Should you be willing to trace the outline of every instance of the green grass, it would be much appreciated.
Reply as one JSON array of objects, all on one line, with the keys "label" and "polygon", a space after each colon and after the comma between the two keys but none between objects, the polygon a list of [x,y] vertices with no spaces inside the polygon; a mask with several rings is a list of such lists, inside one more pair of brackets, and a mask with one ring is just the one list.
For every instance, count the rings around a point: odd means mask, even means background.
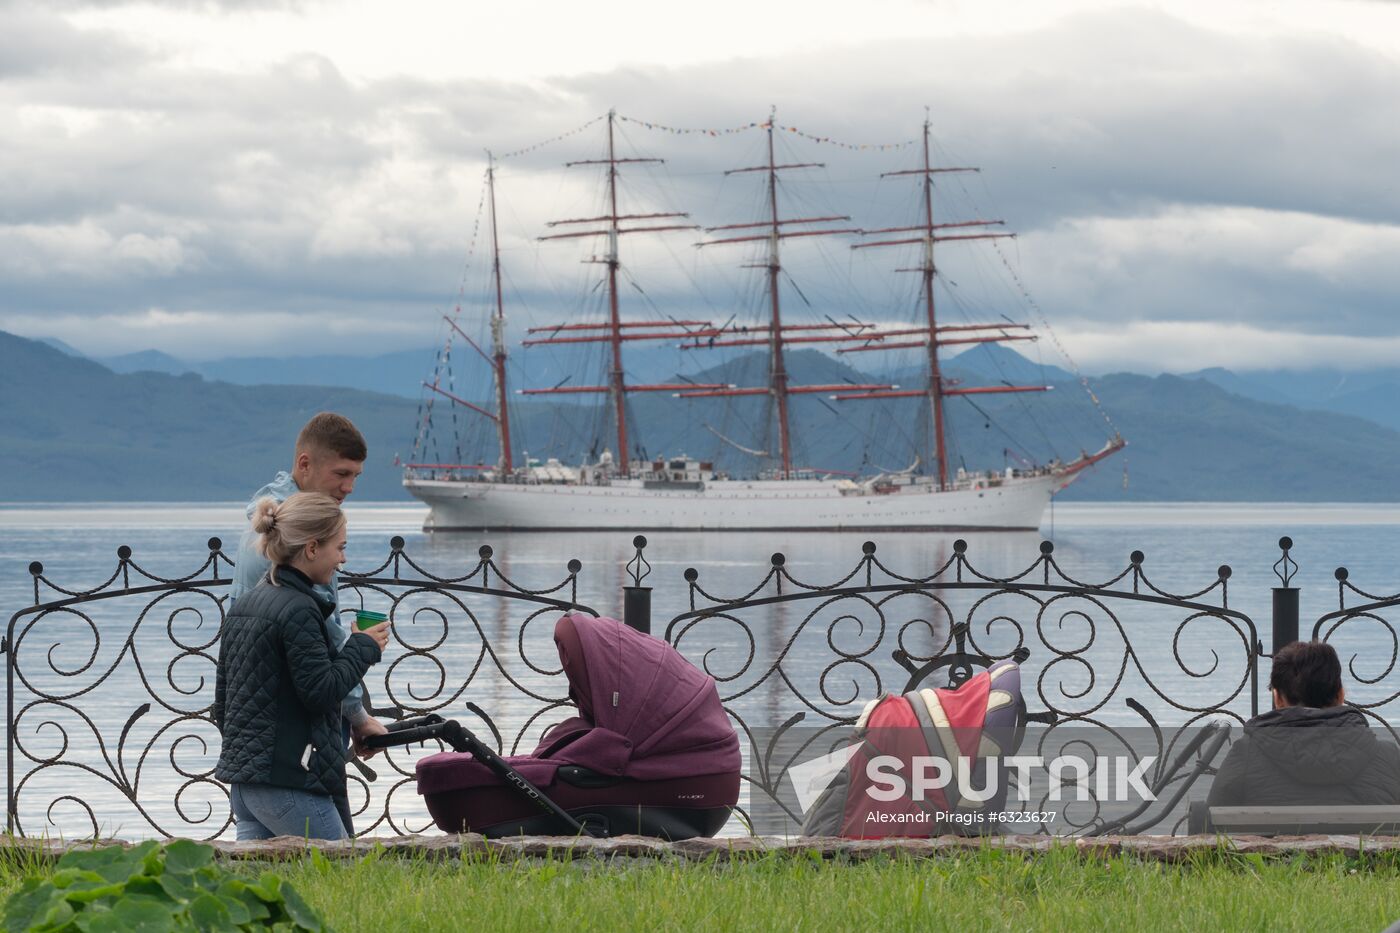
[{"label": "green grass", "polygon": [[[860,862],[832,862],[794,856],[767,856],[731,863],[512,861],[483,857],[439,863],[377,856],[345,863],[317,857],[272,866],[340,931],[523,930],[1009,930],[1353,930],[1380,931],[1400,916],[1400,858],[1393,854],[1360,859],[1326,856],[1277,861],[1220,852],[1178,865],[1058,851],[1034,855],[989,850],[968,855],[922,860],[881,858]],[[26,873],[45,869],[24,857],[0,861],[0,892],[7,894]],[[268,867],[265,863],[236,868],[251,874]]]}]

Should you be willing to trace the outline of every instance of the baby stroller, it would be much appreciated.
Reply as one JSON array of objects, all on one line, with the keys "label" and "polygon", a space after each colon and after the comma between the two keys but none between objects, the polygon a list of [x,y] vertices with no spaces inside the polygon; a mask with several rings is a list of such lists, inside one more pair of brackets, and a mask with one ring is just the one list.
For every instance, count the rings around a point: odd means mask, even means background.
[{"label": "baby stroller", "polygon": [[724,825],[738,799],[740,758],[738,738],[720,702],[714,680],[690,664],[672,646],[611,619],[567,613],[555,626],[554,638],[578,715],[552,727],[531,755],[502,758],[458,723],[433,715],[396,722],[389,733],[370,742],[378,748],[440,738],[455,750],[423,758],[416,765],[417,788],[437,826],[446,832],[476,832],[491,837],[518,835],[615,835],[631,833],[674,840],[713,835]]}]

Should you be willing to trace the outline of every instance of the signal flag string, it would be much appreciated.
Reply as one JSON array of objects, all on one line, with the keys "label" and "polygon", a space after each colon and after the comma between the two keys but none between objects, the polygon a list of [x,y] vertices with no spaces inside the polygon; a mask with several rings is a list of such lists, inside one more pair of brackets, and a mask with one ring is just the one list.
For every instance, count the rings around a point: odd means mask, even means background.
[{"label": "signal flag string", "polygon": [[800,136],[814,142],[826,145],[830,145],[854,151],[881,151],[903,149],[915,144],[917,140],[908,140],[896,143],[871,143],[863,144],[840,141],[828,136],[814,134],[797,127],[773,123],[769,121],[753,122],[734,127],[724,128],[681,128],[625,116],[619,114],[617,118],[649,129],[677,135],[690,135],[695,134],[715,137],[740,133],[755,129],[767,129],[770,125],[778,130]]},{"label": "signal flag string", "polygon": [[908,140],[896,143],[872,144],[857,144],[840,141],[830,137],[814,135],[798,128],[776,124],[774,128],[791,133],[821,144],[834,146],[853,151],[885,151],[902,149],[915,145],[916,140]]},{"label": "signal flag string", "polygon": [[680,128],[652,122],[618,114],[617,118],[624,121],[642,126],[648,129],[670,133],[676,135],[704,135],[715,137],[746,132],[757,128],[766,127],[767,123],[753,122],[730,128]]},{"label": "signal flag string", "polygon": [[606,114],[594,118],[575,128],[550,138],[517,149],[497,156],[496,159],[509,159],[532,152],[580,133],[606,118]]}]

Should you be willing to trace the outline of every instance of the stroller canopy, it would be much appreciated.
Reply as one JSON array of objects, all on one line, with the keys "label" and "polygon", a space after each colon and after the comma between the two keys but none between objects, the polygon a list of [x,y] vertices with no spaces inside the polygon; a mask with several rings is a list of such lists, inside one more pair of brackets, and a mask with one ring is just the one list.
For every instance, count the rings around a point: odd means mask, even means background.
[{"label": "stroller canopy", "polygon": [[[561,766],[576,765],[606,775],[640,781],[667,781],[719,775],[738,775],[741,761],[738,738],[720,702],[715,681],[690,663],[666,642],[638,632],[613,619],[567,613],[556,624],[555,639],[571,697],[580,714],[550,728],[532,754],[506,759],[526,779],[540,786],[550,785]],[[416,765],[418,792],[425,796],[500,784],[500,778],[468,753],[446,752],[421,758]]]},{"label": "stroller canopy", "polygon": [[639,780],[658,780],[738,771],[741,762],[738,739],[719,700],[715,681],[693,665],[665,641],[637,632],[615,620],[574,613],[563,616],[556,625],[554,636],[566,679],[580,715],[553,727],[533,754]]}]

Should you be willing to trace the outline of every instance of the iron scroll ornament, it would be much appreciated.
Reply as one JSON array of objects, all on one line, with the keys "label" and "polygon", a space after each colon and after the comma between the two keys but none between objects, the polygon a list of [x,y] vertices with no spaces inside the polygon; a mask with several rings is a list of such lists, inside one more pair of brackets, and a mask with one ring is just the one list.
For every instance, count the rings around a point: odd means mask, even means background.
[{"label": "iron scroll ornament", "polygon": [[[7,682],[7,830],[18,835],[133,833],[211,839],[227,833],[231,825],[226,788],[212,776],[220,738],[210,716],[218,642],[233,567],[218,538],[210,538],[206,559],[185,576],[163,577],[138,564],[127,545],[117,549],[117,567],[97,586],[70,589],[47,577],[40,562],[29,565],[35,603],[11,615],[3,641]],[[399,652],[374,694],[388,701],[377,713],[446,709],[479,681],[517,692],[525,702],[539,706],[513,737],[516,746],[547,712],[567,702],[558,666],[529,656],[526,647],[540,617],[564,611],[594,612],[576,600],[581,562],[569,560],[565,578],[549,586],[531,590],[506,574],[484,546],[475,565],[459,576],[435,575],[405,552],[403,538],[395,536],[386,559],[368,572],[343,574],[342,592],[388,603]],[[412,749],[375,759],[383,774],[350,775],[360,835],[390,827],[397,832],[425,828],[411,823],[418,797],[403,790],[412,782]],[[448,603],[478,636],[478,649],[453,680],[442,650],[447,619],[437,610],[414,605],[425,596]],[[526,618],[508,643],[493,638],[481,621],[483,605],[529,606]],[[445,625],[443,634],[427,643],[416,638],[433,616]],[[433,666],[442,674],[425,688],[413,661]],[[497,726],[474,703],[465,706],[483,717],[499,746],[506,744]],[[31,813],[43,813],[40,826],[29,823]],[[463,629],[453,622],[454,639]]]},{"label": "iron scroll ornament", "polygon": [[[783,793],[783,772],[794,760],[785,741],[804,720],[818,731],[852,724],[866,704],[899,683],[905,693],[941,670],[952,687],[969,674],[970,663],[1036,656],[1038,672],[1030,702],[1061,727],[1121,729],[1101,716],[1112,708],[1128,721],[1160,732],[1156,719],[1137,698],[1124,695],[1129,686],[1145,688],[1158,706],[1174,710],[1192,724],[1218,714],[1237,724],[1258,711],[1258,659],[1262,649],[1253,619],[1228,605],[1230,567],[1221,565],[1212,584],[1191,592],[1173,593],[1155,584],[1144,571],[1145,554],[1134,550],[1124,571],[1096,584],[1070,577],[1054,559],[1052,542],[1042,542],[1038,559],[1019,573],[999,577],[980,572],[968,561],[966,541],[957,540],[951,557],[927,576],[900,575],[877,559],[875,542],[866,542],[855,567],[831,584],[814,584],[793,576],[782,553],[772,555],[768,572],[753,587],[730,597],[705,590],[694,567],[685,571],[690,609],[671,618],[664,636],[718,682],[723,702],[748,748],[750,790],[800,823]],[[1166,688],[1152,668],[1159,655],[1144,657],[1134,643],[1144,633],[1127,625],[1115,609],[1119,604],[1169,608],[1179,612],[1166,652],[1175,680],[1216,687],[1205,700]],[[802,710],[770,729],[755,728],[756,712],[768,695],[780,710],[785,699]],[[1211,647],[1204,662],[1188,656],[1204,626],[1216,627],[1229,656]],[[1075,829],[1087,833],[1104,822],[1095,811]],[[886,655],[901,666],[893,680],[882,674]],[[781,636],[766,653],[758,646],[780,631]],[[1111,637],[1118,648],[1106,659],[1101,650]],[[794,605],[802,611],[791,619],[780,614]],[[759,612],[769,617],[760,625],[749,620]],[[813,666],[812,656],[822,651],[826,660]]]}]

